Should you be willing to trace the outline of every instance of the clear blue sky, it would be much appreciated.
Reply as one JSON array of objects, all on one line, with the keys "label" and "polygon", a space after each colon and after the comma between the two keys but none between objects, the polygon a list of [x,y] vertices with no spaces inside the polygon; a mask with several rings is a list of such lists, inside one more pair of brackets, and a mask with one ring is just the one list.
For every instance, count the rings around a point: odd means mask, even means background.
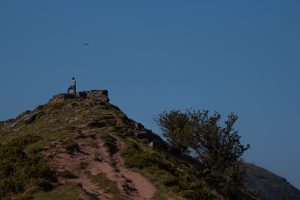
[{"label": "clear blue sky", "polygon": [[238,125],[243,143],[249,143],[253,146],[244,157],[249,162],[253,162],[287,178],[287,180],[300,189],[300,147],[299,143],[300,105],[299,85],[300,81],[300,0],[242,1],[186,1],[168,0],[146,1],[138,0],[134,1],[68,0],[45,1],[37,0],[0,0],[0,120],[11,118],[27,109],[32,109],[38,105],[45,103],[55,94],[66,91],[73,75],[78,79],[78,90],[89,89],[109,89],[111,101],[125,111],[129,116],[157,132],[160,130],[151,119],[164,110],[191,108],[218,111],[224,116],[233,111],[239,115]]}]

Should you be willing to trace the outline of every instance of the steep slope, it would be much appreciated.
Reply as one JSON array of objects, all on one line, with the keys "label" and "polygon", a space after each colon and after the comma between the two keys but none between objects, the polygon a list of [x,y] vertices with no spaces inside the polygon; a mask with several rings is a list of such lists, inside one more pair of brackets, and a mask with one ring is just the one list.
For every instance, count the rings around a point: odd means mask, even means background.
[{"label": "steep slope", "polygon": [[291,200],[295,200],[300,199],[300,191],[290,184],[283,178],[263,168],[256,166],[252,164],[247,164],[246,171],[247,169],[247,174],[245,182],[246,182],[246,186],[251,190],[260,192],[260,199],[270,199]]},{"label": "steep slope", "polygon": [[[181,199],[225,199],[214,190],[206,186],[206,182],[194,174],[195,167],[201,170],[201,165],[188,156],[177,155],[175,151],[157,135],[148,130],[138,123],[130,119],[117,107],[109,103],[108,92],[93,90],[78,93],[77,99],[72,95],[62,94],[54,96],[47,104],[38,106],[35,110],[25,112],[14,119],[0,122],[0,199],[32,199],[39,200],[62,199],[66,200],[97,199],[156,199],[160,200]],[[269,194],[274,191],[267,187],[260,187],[266,184],[259,178],[261,169],[250,165],[247,182],[250,189],[263,189],[261,199],[280,199]],[[282,185],[283,191],[287,191],[291,195],[283,195],[281,199],[298,199],[300,193],[287,184],[271,180],[274,186]],[[268,173],[267,177],[276,177]]]},{"label": "steep slope", "polygon": [[[27,199],[125,199],[172,199],[167,190],[163,192],[156,188],[161,184],[153,180],[149,181],[150,176],[145,176],[125,167],[126,163],[121,154],[126,154],[128,144],[149,152],[155,152],[154,148],[144,145],[154,140],[165,144],[159,137],[139,124],[131,120],[116,107],[108,103],[107,92],[103,91],[89,91],[79,93],[79,97],[75,100],[73,96],[64,94],[57,95],[46,104],[39,106],[34,110],[24,112],[15,119],[1,122],[0,127],[1,146],[15,146],[28,140],[19,150],[26,153],[29,160],[34,157],[40,157],[36,162],[47,163],[47,169],[51,174],[51,179],[43,176],[43,173],[35,179],[31,177],[24,177],[24,184],[14,183],[19,175],[15,174],[3,175],[4,180],[0,181],[0,198]],[[13,187],[1,189],[1,185],[4,185],[11,181]],[[48,187],[43,187],[39,180],[47,181]],[[10,165],[13,171],[20,166],[14,166],[14,160]],[[23,171],[37,170],[37,168],[32,169],[22,168]],[[32,188],[27,186],[34,181]],[[22,155],[18,155],[22,161]],[[13,141],[17,141],[16,145]]]}]

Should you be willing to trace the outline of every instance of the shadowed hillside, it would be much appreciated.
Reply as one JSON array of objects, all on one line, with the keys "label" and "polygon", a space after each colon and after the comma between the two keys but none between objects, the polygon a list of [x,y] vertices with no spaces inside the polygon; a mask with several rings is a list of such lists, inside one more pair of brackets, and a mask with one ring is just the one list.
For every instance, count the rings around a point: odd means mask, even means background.
[{"label": "shadowed hillside", "polygon": [[256,166],[252,164],[247,164],[246,171],[247,169],[247,175],[245,180],[246,184],[247,187],[252,190],[258,191],[261,195],[260,194],[260,199],[279,199],[284,200],[295,199],[300,199],[300,194],[299,190],[286,181],[286,179],[276,175],[273,173],[263,168]]},{"label": "shadowed hillside", "polygon": [[[130,119],[117,107],[109,103],[108,92],[94,90],[90,91],[79,92],[76,100],[73,95],[62,94],[54,96],[47,104],[39,106],[32,111],[26,111],[14,119],[0,122],[0,199],[12,199],[25,200],[29,199],[42,200],[110,199],[156,199],[160,200],[183,199],[226,199],[224,196],[201,179],[201,164],[189,156],[177,154],[175,150],[158,136],[138,123]],[[278,177],[260,168],[248,165],[246,184],[250,190],[260,190],[261,195],[260,199],[299,199],[300,192]]]}]

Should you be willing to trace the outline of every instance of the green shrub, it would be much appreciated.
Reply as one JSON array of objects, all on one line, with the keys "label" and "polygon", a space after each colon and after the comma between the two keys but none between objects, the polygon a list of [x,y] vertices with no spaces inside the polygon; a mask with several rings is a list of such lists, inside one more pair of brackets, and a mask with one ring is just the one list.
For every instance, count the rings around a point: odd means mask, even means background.
[{"label": "green shrub", "polygon": [[[251,146],[241,144],[239,135],[237,130],[233,129],[238,117],[235,113],[231,113],[226,121],[224,126],[220,126],[221,116],[219,113],[209,114],[209,111],[202,111],[188,110],[185,112],[175,110],[168,112],[164,112],[158,116],[156,120],[162,131],[163,135],[172,146],[178,149],[183,153],[189,153],[189,149],[193,152],[193,156],[203,164],[201,168],[196,167],[195,170],[200,178],[204,180],[208,187],[220,194],[225,198],[232,199],[240,199],[241,195],[245,199],[253,199],[248,194],[244,185],[243,178],[244,178],[242,162],[242,156]],[[205,169],[205,173],[202,173],[203,168]]]}]

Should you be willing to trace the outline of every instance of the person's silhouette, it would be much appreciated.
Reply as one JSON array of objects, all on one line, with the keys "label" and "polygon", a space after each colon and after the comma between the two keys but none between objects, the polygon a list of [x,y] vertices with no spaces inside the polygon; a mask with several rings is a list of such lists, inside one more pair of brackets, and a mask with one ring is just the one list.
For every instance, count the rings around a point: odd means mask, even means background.
[{"label": "person's silhouette", "polygon": [[75,96],[76,99],[76,81],[74,77],[72,79],[72,82],[69,88],[68,89],[68,95],[70,91],[71,90],[72,90]]}]

